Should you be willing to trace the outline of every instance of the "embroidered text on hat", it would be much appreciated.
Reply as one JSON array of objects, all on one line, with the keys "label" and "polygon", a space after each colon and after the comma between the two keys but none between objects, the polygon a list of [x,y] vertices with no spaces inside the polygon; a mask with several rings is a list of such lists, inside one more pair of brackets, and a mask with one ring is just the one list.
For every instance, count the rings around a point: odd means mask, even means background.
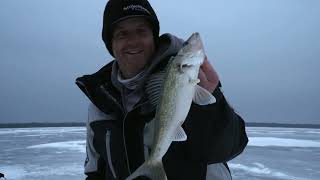
[{"label": "embroidered text on hat", "polygon": [[139,11],[141,11],[145,12],[151,15],[151,13],[145,8],[140,5],[130,5],[123,8],[124,11],[130,10]]}]

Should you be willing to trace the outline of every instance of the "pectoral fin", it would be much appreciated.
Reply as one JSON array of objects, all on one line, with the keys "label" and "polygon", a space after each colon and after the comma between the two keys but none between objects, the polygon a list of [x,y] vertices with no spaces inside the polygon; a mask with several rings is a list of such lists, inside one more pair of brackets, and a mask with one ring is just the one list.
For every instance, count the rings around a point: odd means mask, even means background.
[{"label": "pectoral fin", "polygon": [[150,103],[154,109],[156,108],[159,102],[161,87],[163,83],[165,74],[165,71],[161,71],[158,73],[154,74],[149,77],[146,83],[145,88],[146,88],[145,90]]},{"label": "pectoral fin", "polygon": [[187,136],[184,130],[180,125],[177,129],[175,136],[173,137],[173,141],[186,141],[187,140]]},{"label": "pectoral fin", "polygon": [[189,81],[190,83],[195,85],[200,82],[200,79],[191,79],[190,77]]},{"label": "pectoral fin", "polygon": [[193,102],[194,102],[199,105],[206,105],[215,103],[216,101],[215,97],[208,91],[202,87],[198,85],[196,85],[195,88],[195,93],[193,98]]}]

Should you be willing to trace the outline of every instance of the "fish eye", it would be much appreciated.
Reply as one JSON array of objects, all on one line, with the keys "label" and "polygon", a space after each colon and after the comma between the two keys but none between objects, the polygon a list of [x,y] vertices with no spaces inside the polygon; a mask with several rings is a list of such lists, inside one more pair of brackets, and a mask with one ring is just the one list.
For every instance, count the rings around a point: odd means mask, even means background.
[{"label": "fish eye", "polygon": [[189,68],[193,66],[188,64],[187,64],[183,64],[179,67],[184,68]]},{"label": "fish eye", "polygon": [[184,42],[183,42],[182,46],[185,46],[189,44],[189,43],[190,42],[186,41]]},{"label": "fish eye", "polygon": [[187,71],[185,70],[191,69],[189,68],[193,67],[193,65],[187,64],[177,64],[177,69],[178,67],[179,72],[183,73]]}]

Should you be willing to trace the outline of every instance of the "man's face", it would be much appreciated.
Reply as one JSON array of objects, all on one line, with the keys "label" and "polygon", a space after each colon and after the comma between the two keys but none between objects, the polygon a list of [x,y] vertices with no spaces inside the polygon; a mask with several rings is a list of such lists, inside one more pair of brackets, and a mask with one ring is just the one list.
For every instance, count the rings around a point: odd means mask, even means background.
[{"label": "man's face", "polygon": [[112,47],[113,53],[119,65],[120,70],[124,78],[129,78],[133,77],[141,71],[149,61],[155,50],[155,44],[152,30],[149,23],[142,17],[136,17],[132,18],[129,18],[119,22],[116,24],[113,32],[112,43]]}]

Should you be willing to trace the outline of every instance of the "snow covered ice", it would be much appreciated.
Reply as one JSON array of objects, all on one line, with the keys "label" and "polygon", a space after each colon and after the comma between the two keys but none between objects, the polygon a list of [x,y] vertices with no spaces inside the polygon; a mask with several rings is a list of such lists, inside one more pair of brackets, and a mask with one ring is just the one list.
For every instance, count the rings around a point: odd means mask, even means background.
[{"label": "snow covered ice", "polygon": [[[23,180],[27,179],[34,180],[74,180],[85,179],[83,172],[83,165],[85,158],[85,137],[86,133],[84,127],[54,127],[50,128],[22,128],[12,129],[10,128],[0,129],[0,141],[1,145],[0,154],[0,172],[5,174],[8,180]],[[241,155],[229,162],[229,165],[233,175],[234,180],[260,179],[295,180],[300,180],[305,179],[316,180],[320,179],[320,129],[284,128],[247,127],[247,131],[249,138],[249,143],[246,149]]]}]

